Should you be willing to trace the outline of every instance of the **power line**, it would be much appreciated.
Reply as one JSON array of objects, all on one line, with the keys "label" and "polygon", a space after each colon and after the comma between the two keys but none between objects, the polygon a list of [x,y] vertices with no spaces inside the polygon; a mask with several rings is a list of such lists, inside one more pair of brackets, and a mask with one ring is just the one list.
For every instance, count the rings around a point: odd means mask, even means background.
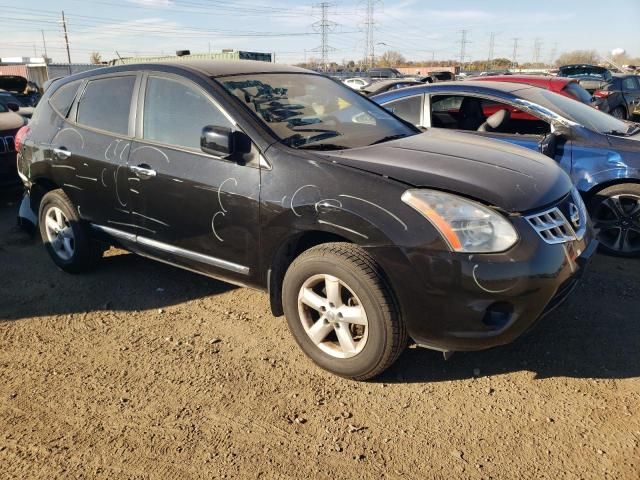
[{"label": "power line", "polygon": [[460,52],[460,65],[462,66],[464,63],[466,56],[466,46],[470,43],[467,39],[467,35],[469,32],[469,30],[464,29],[460,32],[461,34],[460,46],[461,44]]},{"label": "power line", "polygon": [[534,43],[534,49],[533,62],[537,65],[540,61],[541,55],[542,41],[539,37],[536,37]]},{"label": "power line", "polygon": [[374,38],[375,20],[375,6],[382,3],[381,0],[367,0],[366,5],[365,24],[365,62],[370,69],[374,66],[375,58],[374,59],[375,51],[375,42]]},{"label": "power line", "polygon": [[64,31],[64,38],[65,42],[68,61],[68,64],[69,74],[71,74],[71,59],[70,54],[68,37],[66,20],[65,19],[64,11],[62,11],[62,23]]}]

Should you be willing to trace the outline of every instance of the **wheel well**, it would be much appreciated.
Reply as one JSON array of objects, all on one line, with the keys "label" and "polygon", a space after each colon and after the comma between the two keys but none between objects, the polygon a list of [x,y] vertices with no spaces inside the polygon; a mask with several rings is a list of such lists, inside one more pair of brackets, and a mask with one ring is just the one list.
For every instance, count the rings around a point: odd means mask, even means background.
[{"label": "wheel well", "polygon": [[37,215],[39,210],[39,206],[41,201],[45,194],[60,187],[54,183],[55,182],[45,178],[41,178],[34,181],[30,190],[31,207],[33,211]]},{"label": "wheel well", "polygon": [[601,191],[605,189],[615,185],[628,184],[640,184],[640,179],[630,178],[626,178],[622,179],[615,179],[605,182],[596,185],[590,190],[584,194],[585,201],[589,201],[597,194]]},{"label": "wheel well", "polygon": [[284,314],[282,303],[282,285],[286,271],[291,263],[302,253],[311,248],[321,244],[335,242],[343,242],[352,243],[351,241],[338,235],[322,231],[307,231],[292,237],[285,242],[277,251],[270,266],[268,276],[268,282],[271,310],[274,316],[280,316]]}]

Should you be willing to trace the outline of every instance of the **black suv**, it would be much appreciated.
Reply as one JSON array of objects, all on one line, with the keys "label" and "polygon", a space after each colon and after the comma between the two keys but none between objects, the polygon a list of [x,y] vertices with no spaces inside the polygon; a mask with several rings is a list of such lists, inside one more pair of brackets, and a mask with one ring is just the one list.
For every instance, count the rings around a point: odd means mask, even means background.
[{"label": "black suv", "polygon": [[254,61],[127,65],[67,77],[48,88],[27,131],[23,131],[18,166],[28,191],[21,209],[36,211],[41,235],[54,262],[65,271],[78,272],[93,266],[108,244],[116,244],[148,257],[233,283],[268,291],[274,316],[285,314],[292,334],[306,354],[324,368],[348,378],[367,379],[380,373],[401,354],[409,337],[420,345],[443,351],[482,349],[512,341],[569,294],[595,247],[585,209],[568,176],[548,157],[501,142],[436,130],[423,133],[342,84],[307,70]]}]

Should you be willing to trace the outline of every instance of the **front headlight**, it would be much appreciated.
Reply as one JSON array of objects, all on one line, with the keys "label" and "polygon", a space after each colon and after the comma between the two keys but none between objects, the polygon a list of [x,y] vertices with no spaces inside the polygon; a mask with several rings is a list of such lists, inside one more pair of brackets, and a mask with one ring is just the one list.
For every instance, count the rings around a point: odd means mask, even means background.
[{"label": "front headlight", "polygon": [[517,233],[510,222],[498,213],[476,202],[455,195],[433,190],[413,189],[405,191],[401,198],[403,202],[411,206],[429,220],[440,233],[452,250],[457,252],[474,253],[488,253],[505,251],[514,245],[518,239]]}]

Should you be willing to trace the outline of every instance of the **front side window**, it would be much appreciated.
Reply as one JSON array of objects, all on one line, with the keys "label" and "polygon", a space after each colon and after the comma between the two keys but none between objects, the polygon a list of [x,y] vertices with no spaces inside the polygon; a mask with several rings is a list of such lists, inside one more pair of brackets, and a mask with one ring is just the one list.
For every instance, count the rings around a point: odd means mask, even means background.
[{"label": "front side window", "polygon": [[423,96],[421,95],[399,99],[385,104],[385,108],[397,116],[410,123],[416,125],[420,125],[422,121]]},{"label": "front side window", "polygon": [[465,95],[434,95],[431,100],[432,127],[441,128],[510,134],[531,135],[543,135],[550,132],[550,124],[509,104],[490,99]]},{"label": "front side window", "polygon": [[407,125],[391,115],[383,108],[366,99],[351,89],[320,75],[283,73],[242,75],[216,78],[224,87],[251,110],[273,133],[284,144],[293,148],[331,150],[361,147],[419,133],[417,129]]},{"label": "front side window", "polygon": [[143,119],[143,138],[162,143],[196,150],[200,151],[200,141],[202,129],[207,126],[220,126],[234,128],[232,124],[204,93],[180,81],[168,78],[149,76],[146,86]]},{"label": "front side window", "polygon": [[62,115],[66,117],[75,97],[81,81],[75,81],[59,87],[52,95],[49,100],[50,104]]},{"label": "front side window", "polygon": [[113,77],[92,80],[88,82],[83,95],[78,105],[77,122],[83,125],[117,134],[124,135],[128,134],[128,128],[132,94],[136,77],[130,74],[129,76]]}]

